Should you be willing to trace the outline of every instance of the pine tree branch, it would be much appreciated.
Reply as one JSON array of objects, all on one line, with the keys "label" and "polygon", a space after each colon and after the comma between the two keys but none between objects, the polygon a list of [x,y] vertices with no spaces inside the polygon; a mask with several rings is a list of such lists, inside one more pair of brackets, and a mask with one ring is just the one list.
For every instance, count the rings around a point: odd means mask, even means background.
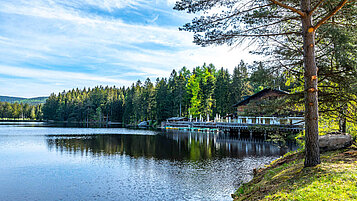
[{"label": "pine tree branch", "polygon": [[246,34],[235,34],[229,36],[233,37],[267,37],[276,36],[287,35],[294,34],[299,35],[302,33],[298,32],[286,32],[282,33],[278,33],[264,34],[254,34],[248,35],[250,34],[244,35]]},{"label": "pine tree branch", "polygon": [[345,27],[349,26],[353,27],[357,27],[357,24],[350,24],[335,22],[329,22],[328,24],[338,25],[343,26],[347,26]]},{"label": "pine tree branch", "polygon": [[287,34],[286,36],[288,40],[296,49],[298,51],[302,54],[303,54],[303,51],[299,48],[298,48],[294,42],[293,43]]},{"label": "pine tree branch", "polygon": [[[255,7],[245,10],[234,13],[230,15],[228,15],[224,17],[218,18],[214,20],[210,21],[206,21],[205,23],[202,23],[202,25],[207,25],[212,24],[223,21],[224,20],[230,19],[234,17],[251,11],[266,7],[273,5],[271,4],[268,4],[264,5]],[[200,19],[196,19],[198,20],[202,20],[202,18],[198,18]]]},{"label": "pine tree branch", "polygon": [[287,5],[275,0],[268,0],[275,4],[287,9],[293,12],[298,14],[302,17],[305,17],[306,15],[305,13],[300,10],[299,10]]},{"label": "pine tree branch", "polygon": [[314,11],[316,11],[318,8],[325,0],[320,0],[317,5],[315,5],[313,9],[310,11],[308,15],[312,15]]},{"label": "pine tree branch", "polygon": [[296,75],[300,75],[303,73],[296,70],[292,70],[294,69],[288,66],[295,66],[296,64],[291,65],[290,63],[290,65],[286,65],[284,64],[280,61],[278,61],[282,67],[284,67],[288,72],[293,73]]},{"label": "pine tree branch", "polygon": [[291,20],[297,19],[299,17],[292,17],[288,18],[278,21],[273,22],[273,23],[261,25],[262,26],[252,27],[254,28],[247,29],[241,32],[241,33],[245,33],[255,30],[264,28],[274,25],[284,22]]},{"label": "pine tree branch", "polygon": [[330,18],[336,14],[348,1],[349,0],[342,0],[337,6],[324,17],[314,26],[314,30],[318,29],[318,28]]},{"label": "pine tree branch", "polygon": [[194,35],[194,43],[203,47],[204,47],[210,44],[217,43],[222,43],[232,39],[242,37],[242,39],[247,38],[251,38],[268,37],[279,36],[295,34],[295,35],[299,35],[302,33],[298,32],[285,32],[283,33],[276,33],[256,34],[242,34],[236,33],[222,34],[218,37],[212,36],[210,36],[206,34],[205,38],[198,34]]},{"label": "pine tree branch", "polygon": [[[294,43],[291,44],[295,47],[293,48],[291,47],[285,43],[280,41],[273,38],[270,39],[274,41],[275,41],[275,42],[284,47],[288,49],[293,51],[297,51],[301,53],[302,55],[302,51],[297,47],[296,47]],[[291,42],[289,36],[290,35],[286,35],[286,36],[289,41],[290,42]]]}]

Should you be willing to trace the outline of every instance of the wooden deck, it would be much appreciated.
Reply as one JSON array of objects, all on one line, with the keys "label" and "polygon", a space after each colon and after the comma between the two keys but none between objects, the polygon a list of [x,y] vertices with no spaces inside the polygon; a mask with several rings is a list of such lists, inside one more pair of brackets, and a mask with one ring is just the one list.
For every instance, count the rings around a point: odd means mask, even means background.
[{"label": "wooden deck", "polygon": [[264,133],[269,132],[299,132],[303,130],[303,126],[299,125],[288,125],[266,124],[247,124],[237,123],[215,122],[197,122],[181,121],[179,122],[166,122],[165,126],[165,129],[176,129],[199,130],[217,130],[227,132],[260,132]]}]

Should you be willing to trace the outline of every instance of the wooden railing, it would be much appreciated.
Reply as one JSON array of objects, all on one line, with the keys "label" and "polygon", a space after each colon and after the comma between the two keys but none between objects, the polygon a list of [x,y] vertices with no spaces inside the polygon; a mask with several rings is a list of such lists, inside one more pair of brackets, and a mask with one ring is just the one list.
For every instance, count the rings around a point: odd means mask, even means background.
[{"label": "wooden railing", "polygon": [[181,121],[179,122],[166,122],[166,123],[165,127],[184,128],[192,129],[193,128],[202,128],[217,129],[225,131],[237,130],[258,131],[289,131],[298,132],[303,130],[303,126],[301,125],[287,125],[265,124],[247,124],[237,123],[215,122],[197,122]]}]

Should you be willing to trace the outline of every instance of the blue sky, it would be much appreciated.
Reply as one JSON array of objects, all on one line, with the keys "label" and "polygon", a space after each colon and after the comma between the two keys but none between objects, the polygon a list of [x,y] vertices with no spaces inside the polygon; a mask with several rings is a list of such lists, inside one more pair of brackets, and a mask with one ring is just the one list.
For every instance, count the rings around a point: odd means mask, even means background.
[{"label": "blue sky", "polygon": [[190,21],[194,16],[182,12],[172,11],[175,0],[30,0],[0,0],[0,95],[27,97],[46,96],[53,92],[57,93],[64,90],[102,85],[129,86],[138,79],[145,80],[148,76],[153,81],[158,77],[168,77],[173,69],[179,69],[184,66],[190,69],[204,63],[212,63],[218,67],[224,67],[232,70],[243,59],[249,63],[254,59],[244,49],[223,46],[202,48],[192,43],[192,33],[178,31],[178,27]]}]

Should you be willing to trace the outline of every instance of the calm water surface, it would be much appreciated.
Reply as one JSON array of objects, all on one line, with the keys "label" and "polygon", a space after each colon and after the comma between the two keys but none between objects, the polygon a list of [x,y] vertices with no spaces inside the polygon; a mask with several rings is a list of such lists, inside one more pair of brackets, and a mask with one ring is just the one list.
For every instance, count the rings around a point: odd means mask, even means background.
[{"label": "calm water surface", "polygon": [[47,127],[42,124],[19,124],[0,123],[0,200],[231,200],[230,195],[244,182],[249,181],[252,177],[252,169],[263,166],[290,150],[283,150],[269,143],[258,140],[240,139],[233,138],[223,134],[218,134],[174,132],[163,132],[117,128],[69,128]]}]

